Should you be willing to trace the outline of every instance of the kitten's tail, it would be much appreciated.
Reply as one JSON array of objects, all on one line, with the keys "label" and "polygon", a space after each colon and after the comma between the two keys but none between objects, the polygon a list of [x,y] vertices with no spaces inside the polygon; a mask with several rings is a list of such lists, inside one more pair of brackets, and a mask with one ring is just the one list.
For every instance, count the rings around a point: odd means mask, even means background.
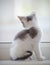
[{"label": "kitten's tail", "polygon": [[26,53],[27,55],[22,56],[24,57],[19,57],[16,59],[14,60],[24,60],[28,58],[32,55],[32,52],[30,51],[26,51]]}]

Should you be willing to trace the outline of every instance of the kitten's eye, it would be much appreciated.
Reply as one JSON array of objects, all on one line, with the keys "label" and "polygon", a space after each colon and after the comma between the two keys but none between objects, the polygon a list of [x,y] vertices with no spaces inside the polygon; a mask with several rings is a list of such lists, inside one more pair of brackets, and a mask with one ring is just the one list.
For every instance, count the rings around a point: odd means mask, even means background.
[{"label": "kitten's eye", "polygon": [[32,17],[27,17],[27,20],[28,22],[32,20]]}]

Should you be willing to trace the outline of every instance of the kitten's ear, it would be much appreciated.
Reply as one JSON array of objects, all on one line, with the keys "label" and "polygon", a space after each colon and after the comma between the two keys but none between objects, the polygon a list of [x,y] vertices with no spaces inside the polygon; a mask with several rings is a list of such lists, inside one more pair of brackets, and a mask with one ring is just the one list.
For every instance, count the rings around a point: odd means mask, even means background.
[{"label": "kitten's ear", "polygon": [[22,21],[24,17],[20,16],[17,17]]}]

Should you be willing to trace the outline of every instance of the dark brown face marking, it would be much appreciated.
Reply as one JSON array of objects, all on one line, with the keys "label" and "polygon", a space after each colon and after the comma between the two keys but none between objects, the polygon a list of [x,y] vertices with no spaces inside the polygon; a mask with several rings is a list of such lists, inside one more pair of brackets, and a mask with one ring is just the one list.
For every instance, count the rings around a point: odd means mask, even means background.
[{"label": "dark brown face marking", "polygon": [[22,40],[23,40],[28,37],[25,36],[28,34],[29,34],[31,38],[34,38],[38,33],[37,29],[36,29],[33,27],[31,27],[31,28],[27,30],[23,30],[17,34],[15,38],[13,39],[16,40],[18,38]]},{"label": "dark brown face marking", "polygon": [[28,16],[27,19],[28,22],[32,20],[32,17],[30,16]]}]

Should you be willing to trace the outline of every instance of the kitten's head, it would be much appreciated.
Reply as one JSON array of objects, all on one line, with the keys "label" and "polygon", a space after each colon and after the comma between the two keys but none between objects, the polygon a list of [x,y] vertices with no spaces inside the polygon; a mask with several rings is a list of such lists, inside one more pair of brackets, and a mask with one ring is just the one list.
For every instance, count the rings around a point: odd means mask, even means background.
[{"label": "kitten's head", "polygon": [[36,22],[35,21],[36,17],[35,14],[32,14],[28,16],[18,16],[18,17],[23,25],[23,26],[29,28],[27,27],[32,27],[34,25],[32,24]]}]

